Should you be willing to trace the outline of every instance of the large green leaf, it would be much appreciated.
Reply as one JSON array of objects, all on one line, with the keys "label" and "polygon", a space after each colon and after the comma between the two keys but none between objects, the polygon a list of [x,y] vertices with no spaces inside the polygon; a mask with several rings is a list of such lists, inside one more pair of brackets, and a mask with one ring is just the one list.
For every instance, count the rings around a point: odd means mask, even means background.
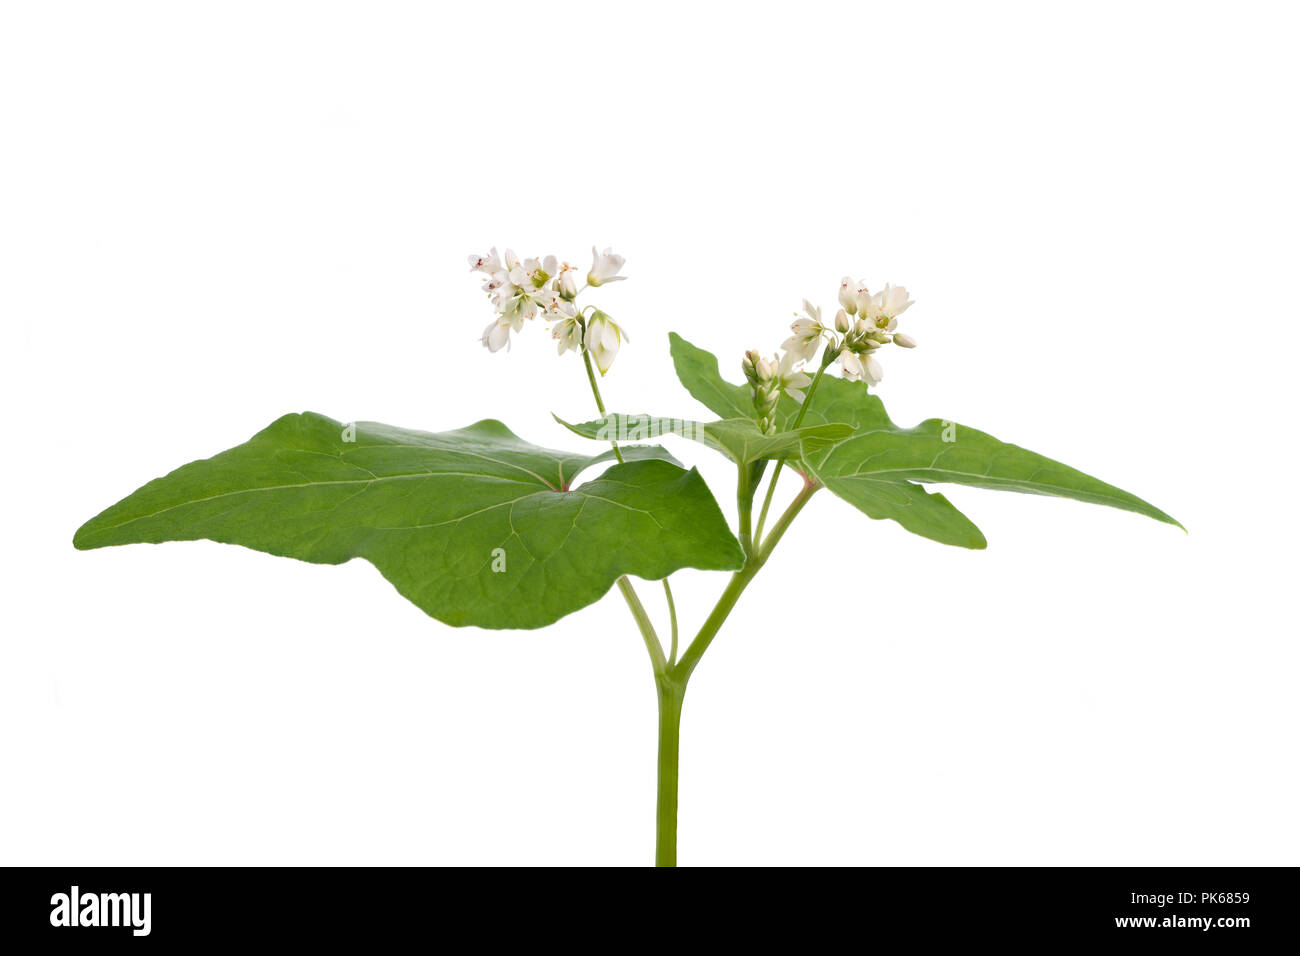
[{"label": "large green leaf", "polygon": [[705,483],[695,470],[685,471],[660,449],[627,449],[628,461],[573,489],[576,474],[610,454],[576,455],[524,443],[500,422],[489,420],[455,431],[432,434],[367,422],[348,426],[311,412],[284,416],[240,446],[183,467],[148,484],[86,523],[73,538],[77,548],[204,538],[318,563],[337,564],[359,556],[373,563],[397,590],[427,613],[451,625],[536,629],[599,599],[622,574],[659,579],[683,567],[728,570],[741,566],[743,555]]},{"label": "large green leaf", "polygon": [[[932,419],[906,430],[891,422],[879,398],[871,394],[866,384],[825,375],[804,418],[804,424],[848,423],[855,433],[844,441],[804,449],[803,466],[829,489],[873,518],[891,518],[912,532],[949,544],[978,548],[986,544],[978,529],[941,495],[926,492],[914,483],[949,483],[1061,497],[1127,510],[1182,527],[1172,517],[1140,498],[1054,460],[948,420]],[[677,336],[670,337],[677,372],[691,394],[711,408],[735,401],[747,390],[721,380],[714,357]],[[778,423],[790,421],[800,406],[785,398],[779,408]]]},{"label": "large green leaf", "polygon": [[603,418],[574,425],[554,416],[558,422],[581,436],[602,441],[643,441],[672,434],[699,442],[718,451],[740,465],[767,459],[777,459],[799,454],[805,447],[810,448],[849,437],[853,431],[851,426],[838,423],[819,423],[771,435],[764,434],[752,419],[732,419],[706,423],[645,415],[631,415],[611,413]]}]

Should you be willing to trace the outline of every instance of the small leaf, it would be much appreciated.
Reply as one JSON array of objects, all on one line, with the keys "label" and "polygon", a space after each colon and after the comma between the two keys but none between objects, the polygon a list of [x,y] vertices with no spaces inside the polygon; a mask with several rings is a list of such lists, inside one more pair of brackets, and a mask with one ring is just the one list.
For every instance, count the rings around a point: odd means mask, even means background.
[{"label": "small leaf", "polygon": [[740,464],[766,459],[777,459],[799,454],[805,443],[813,442],[816,448],[852,435],[851,426],[835,423],[824,423],[769,435],[764,434],[751,419],[735,419],[706,423],[644,415],[631,415],[611,413],[604,418],[573,425],[554,415],[556,421],[577,434],[591,439],[622,442],[648,440],[672,434],[702,443]]},{"label": "small leaf", "polygon": [[712,354],[691,344],[675,333],[669,333],[670,350],[678,378],[690,394],[722,419],[748,418],[753,416],[750,389],[746,386],[732,385],[720,376],[717,358]]},{"label": "small leaf", "polygon": [[538,628],[599,599],[625,573],[656,580],[684,567],[732,571],[743,563],[742,552],[701,476],[666,460],[662,449],[629,449],[637,459],[608,468],[600,477],[571,489],[576,474],[611,454],[585,456],[542,448],[522,441],[501,423],[489,420],[458,430],[434,434],[369,423],[348,426],[313,413],[284,416],[243,444],[151,482],[79,528],[73,543],[81,549],[140,542],[209,539],[317,563],[340,564],[358,556],[372,562],[397,590],[427,613],[449,624],[501,628]]}]

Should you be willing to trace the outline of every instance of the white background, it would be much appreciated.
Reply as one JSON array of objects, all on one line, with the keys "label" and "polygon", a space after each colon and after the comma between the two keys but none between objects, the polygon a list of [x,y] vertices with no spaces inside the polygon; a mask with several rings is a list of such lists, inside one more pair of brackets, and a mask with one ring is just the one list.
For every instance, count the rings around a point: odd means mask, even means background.
[{"label": "white background", "polygon": [[[318,567],[206,542],[74,552],[77,525],[152,477],[240,442],[288,410],[440,430],[495,416],[539,444],[581,446],[549,420],[592,412],[580,363],[531,326],[510,353],[489,355],[476,340],[491,314],[464,257],[493,245],[587,261],[593,241],[626,254],[629,279],[594,296],[632,335],[604,386],[612,407],[701,417],[666,361],[669,329],[719,353],[734,380],[743,348],[775,349],[802,296],[830,306],[841,275],[907,284],[917,302],[903,322],[922,347],[885,353],[881,394],[899,423],[948,416],[1079,466],[1153,501],[1183,521],[1191,534],[1131,514],[1046,498],[944,489],[987,533],[987,552],[949,549],[868,519],[825,493],[806,511],[696,672],[684,712],[680,835],[683,864],[1294,864],[1300,861],[1295,624],[1297,265],[1296,25],[1286,4],[223,4],[6,3],[0,19],[0,314],[3,320],[4,602],[0,671],[0,862],[35,864],[319,863],[646,864],[652,850],[655,701],[644,647],[616,595],[541,632],[452,630],[405,603],[368,563]],[[675,578],[685,625],[698,625],[725,576],[693,572]],[[730,514],[731,475],[705,451],[673,446],[703,468]],[[659,586],[644,584],[643,598],[662,622]]]}]

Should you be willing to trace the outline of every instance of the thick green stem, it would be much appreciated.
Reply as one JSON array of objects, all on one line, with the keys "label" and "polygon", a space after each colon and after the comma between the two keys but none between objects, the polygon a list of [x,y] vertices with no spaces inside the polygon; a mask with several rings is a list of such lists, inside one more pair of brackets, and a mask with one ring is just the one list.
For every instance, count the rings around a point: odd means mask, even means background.
[{"label": "thick green stem", "polygon": [[676,867],[679,753],[681,712],[686,685],[684,681],[678,683],[665,675],[656,680],[658,704],[658,745],[655,866]]},{"label": "thick green stem", "polygon": [[690,676],[751,580],[756,576],[796,516],[821,486],[813,482],[806,482],[804,488],[774,525],[761,551],[748,557],[743,568],[734,573],[715,606],[694,639],[678,661],[669,663],[662,672],[656,671],[659,719],[659,733],[657,777],[656,846],[656,866],[676,866],[676,850],[680,724],[683,699]]}]

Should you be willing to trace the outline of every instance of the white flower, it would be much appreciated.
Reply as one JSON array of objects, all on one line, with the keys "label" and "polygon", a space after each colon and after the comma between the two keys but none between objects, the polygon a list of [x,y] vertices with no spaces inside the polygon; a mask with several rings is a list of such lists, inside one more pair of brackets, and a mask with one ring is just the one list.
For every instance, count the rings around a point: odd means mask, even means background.
[{"label": "white flower", "polygon": [[794,351],[786,351],[780,360],[775,372],[775,376],[778,388],[798,403],[802,403],[805,396],[802,390],[808,386],[812,380],[805,372],[795,367],[797,361],[802,361]]},{"label": "white flower", "polygon": [[[516,332],[521,329],[523,320],[532,320],[540,310],[544,312],[551,308],[558,299],[557,293],[548,286],[534,287],[531,280],[525,276],[523,283],[517,283],[513,279],[493,296],[493,301],[501,315],[509,320]],[[523,269],[523,265],[517,265],[512,274]]]},{"label": "white flower", "polygon": [[854,298],[858,314],[861,316],[866,316],[870,308],[873,297],[865,285],[861,285],[857,290]]},{"label": "white flower", "polygon": [[491,352],[495,353],[503,347],[509,347],[509,337],[513,326],[505,317],[500,316],[491,322],[485,329],[481,340],[483,345]]},{"label": "white flower", "polygon": [[859,303],[860,310],[876,328],[885,331],[893,331],[897,324],[896,320],[913,302],[909,300],[907,290],[901,286],[894,287],[887,284],[882,291],[868,298],[865,304]]},{"label": "white flower", "polygon": [[803,303],[806,317],[799,317],[790,327],[794,334],[782,343],[781,348],[795,354],[803,361],[811,361],[815,356],[821,341],[821,336],[826,330],[821,321],[821,309],[804,300]]},{"label": "white flower", "polygon": [[558,342],[558,355],[570,350],[579,351],[583,346],[582,326],[577,316],[560,318],[552,328],[552,335]]},{"label": "white flower", "polygon": [[840,354],[838,359],[841,366],[843,377],[848,380],[855,381],[861,378],[864,370],[863,365],[857,354],[845,349]]},{"label": "white flower", "polygon": [[540,261],[535,258],[528,258],[512,266],[509,271],[509,276],[511,283],[518,287],[526,287],[539,288],[544,285],[549,276],[544,270]]},{"label": "white flower", "polygon": [[502,271],[501,263],[496,249],[494,246],[487,255],[476,255],[472,254],[468,257],[471,271],[478,271],[490,274]]},{"label": "white flower", "polygon": [[590,353],[602,375],[607,373],[613,362],[620,346],[623,333],[620,327],[606,314],[595,309],[588,321],[585,342],[586,351]]},{"label": "white flower", "polygon": [[613,253],[612,248],[608,247],[601,254],[592,246],[593,264],[587,278],[588,285],[597,287],[607,282],[618,281],[627,277],[617,275],[625,262],[625,258]]},{"label": "white flower", "polygon": [[838,297],[839,302],[848,315],[855,315],[857,311],[857,297],[860,284],[849,276],[844,276],[841,281]]},{"label": "white flower", "polygon": [[487,280],[482,287],[483,291],[486,292],[495,300],[497,292],[509,283],[509,275],[503,268],[490,273]]},{"label": "white flower", "polygon": [[863,368],[863,378],[869,386],[875,386],[883,379],[883,371],[876,359],[867,353],[862,362]]},{"label": "white flower", "polygon": [[553,321],[567,319],[576,319],[579,313],[576,305],[572,302],[557,295],[551,298],[545,310],[544,317],[547,321]]},{"label": "white flower", "polygon": [[839,359],[842,369],[843,377],[850,381],[863,380],[870,386],[876,386],[883,378],[883,371],[875,358],[868,352],[860,355],[846,349],[840,355]]},{"label": "white flower", "polygon": [[796,356],[800,361],[811,361],[815,358],[820,345],[823,329],[809,319],[801,318],[792,324],[791,329],[795,333],[781,344],[781,348],[789,354]]}]

